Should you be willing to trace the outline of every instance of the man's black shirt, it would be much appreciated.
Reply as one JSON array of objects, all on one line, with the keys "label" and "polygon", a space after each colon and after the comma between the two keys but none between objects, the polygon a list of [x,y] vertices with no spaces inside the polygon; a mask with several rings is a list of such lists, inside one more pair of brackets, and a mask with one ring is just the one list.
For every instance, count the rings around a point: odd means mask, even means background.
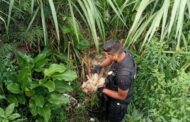
[{"label": "man's black shirt", "polygon": [[111,75],[107,75],[109,76],[107,77],[109,81],[109,82],[106,87],[109,89],[116,91],[118,91],[118,88],[124,90],[125,90],[129,89],[128,94],[128,95],[125,100],[121,101],[122,100],[117,100],[110,97],[111,100],[116,101],[122,103],[129,104],[132,94],[131,86],[133,79],[133,75],[132,77],[133,73],[132,73],[134,69],[134,67],[135,67],[133,58],[130,54],[126,52],[126,54],[124,58],[124,59],[119,62],[113,62],[112,67],[111,65],[110,71],[109,71]]}]

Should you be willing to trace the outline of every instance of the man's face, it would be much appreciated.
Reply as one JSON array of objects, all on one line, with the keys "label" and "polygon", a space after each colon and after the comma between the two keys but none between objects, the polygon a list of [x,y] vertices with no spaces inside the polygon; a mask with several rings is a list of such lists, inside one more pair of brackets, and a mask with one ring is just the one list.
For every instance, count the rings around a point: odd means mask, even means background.
[{"label": "man's face", "polygon": [[108,58],[113,61],[116,60],[116,55],[110,54],[106,52],[104,52],[104,53],[106,57],[107,58]]}]

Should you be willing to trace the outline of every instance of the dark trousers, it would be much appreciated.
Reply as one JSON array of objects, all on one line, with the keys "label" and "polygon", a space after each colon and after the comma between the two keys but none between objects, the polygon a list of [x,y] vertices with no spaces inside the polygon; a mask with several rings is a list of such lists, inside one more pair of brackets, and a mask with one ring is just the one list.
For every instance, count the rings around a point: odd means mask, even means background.
[{"label": "dark trousers", "polygon": [[104,97],[100,97],[100,108],[101,112],[100,113],[101,117],[99,118],[100,122],[104,122],[105,120],[111,122],[121,122],[123,119],[127,111],[127,105],[123,103],[118,103],[120,102],[110,100],[109,98],[105,98],[105,95]]},{"label": "dark trousers", "polygon": [[123,119],[127,110],[125,109],[127,109],[127,105],[125,104],[121,104],[117,102],[113,101],[115,102],[111,101],[109,101],[108,104],[107,113],[108,117],[108,121],[111,122],[121,122]]}]

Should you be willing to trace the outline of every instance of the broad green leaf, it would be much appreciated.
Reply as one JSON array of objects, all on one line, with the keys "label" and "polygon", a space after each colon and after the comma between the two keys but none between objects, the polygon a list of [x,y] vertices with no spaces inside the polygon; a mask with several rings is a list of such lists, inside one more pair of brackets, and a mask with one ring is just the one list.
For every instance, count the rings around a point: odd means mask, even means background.
[{"label": "broad green leaf", "polygon": [[65,71],[65,72],[61,74],[53,75],[52,77],[58,80],[72,81],[76,79],[77,77],[77,76],[76,72],[71,70],[69,70]]},{"label": "broad green leaf", "polygon": [[81,39],[76,45],[76,47],[80,50],[88,48],[90,46],[89,41],[85,40],[86,39]]},{"label": "broad green leaf", "polygon": [[33,90],[25,90],[25,95],[29,97],[33,96],[35,93],[35,91]]},{"label": "broad green leaf", "polygon": [[48,63],[48,59],[46,54],[42,53],[38,54],[38,56],[34,58],[34,63],[35,65],[34,70],[37,71],[42,71],[42,68]]},{"label": "broad green leaf", "polygon": [[38,113],[39,115],[43,116],[45,122],[48,122],[51,116],[51,109],[49,107],[45,107],[43,108],[39,108]]},{"label": "broad green leaf", "polygon": [[67,104],[69,102],[69,98],[61,94],[51,94],[49,99],[48,100],[51,104],[58,105]]},{"label": "broad green leaf", "polygon": [[51,64],[49,68],[44,70],[44,75],[48,77],[49,77],[55,73],[61,73],[65,72],[66,69],[64,65],[62,64]]},{"label": "broad green leaf", "polygon": [[44,84],[42,85],[47,88],[48,88],[49,92],[53,92],[55,89],[55,85],[54,81],[49,81]]},{"label": "broad green leaf", "polygon": [[28,87],[32,81],[32,68],[29,66],[27,66],[23,68],[19,71],[19,75],[17,76],[18,82],[19,82],[21,86],[20,86],[23,92],[26,88],[27,87]]},{"label": "broad green leaf", "polygon": [[34,117],[35,116],[37,115],[37,107],[34,101],[35,100],[31,100],[31,98],[29,104],[30,111]]},{"label": "broad green leaf", "polygon": [[9,120],[14,120],[20,117],[20,114],[19,113],[15,113],[8,117]]},{"label": "broad green leaf", "polygon": [[9,122],[9,120],[7,119],[3,119],[2,122]]},{"label": "broad green leaf", "polygon": [[6,99],[6,97],[2,95],[0,95],[0,100]]},{"label": "broad green leaf", "polygon": [[29,88],[32,89],[33,89],[39,86],[39,85],[38,81],[33,80],[30,84]]},{"label": "broad green leaf", "polygon": [[15,95],[11,95],[7,97],[8,102],[11,103],[15,103],[16,106],[18,106],[18,100],[16,96]]},{"label": "broad green leaf", "polygon": [[64,34],[72,33],[73,31],[73,29],[69,26],[70,27],[64,26],[63,25],[62,30]]},{"label": "broad green leaf", "polygon": [[19,94],[21,92],[19,84],[15,83],[10,83],[9,85],[8,83],[7,89],[12,93]]},{"label": "broad green leaf", "polygon": [[67,85],[69,84],[63,81],[56,81],[55,84],[55,90],[60,93],[70,92],[74,90],[73,89],[70,85]]},{"label": "broad green leaf", "polygon": [[[32,72],[32,67],[28,66],[26,66],[20,70],[19,73],[18,78],[19,82],[23,82],[21,81],[26,82],[26,81],[28,82],[26,83],[31,82],[32,74],[31,76]],[[29,81],[29,79],[30,79],[30,80]]]},{"label": "broad green leaf", "polygon": [[23,106],[26,102],[25,96],[23,95],[18,95],[17,98],[19,104],[23,104]]},{"label": "broad green leaf", "polygon": [[32,68],[33,66],[33,59],[31,58],[32,57],[25,54],[21,53],[23,52],[18,52],[17,55],[17,59],[20,66],[22,67],[30,65]]},{"label": "broad green leaf", "polygon": [[15,107],[15,104],[13,103],[9,105],[5,110],[5,114],[6,116],[10,116],[13,112]]},{"label": "broad green leaf", "polygon": [[43,107],[44,105],[44,97],[41,95],[36,95],[31,98],[31,99],[35,104],[35,105],[39,107]]},{"label": "broad green leaf", "polygon": [[1,107],[0,110],[0,117],[4,118],[5,117],[5,113],[3,109]]}]

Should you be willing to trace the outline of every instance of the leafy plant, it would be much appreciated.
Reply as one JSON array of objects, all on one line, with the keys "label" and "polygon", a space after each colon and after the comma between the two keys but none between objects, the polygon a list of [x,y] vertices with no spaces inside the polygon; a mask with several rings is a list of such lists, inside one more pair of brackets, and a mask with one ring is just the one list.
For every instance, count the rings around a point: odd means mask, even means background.
[{"label": "leafy plant", "polygon": [[0,109],[0,121],[3,122],[9,122],[14,121],[15,122],[19,121],[20,115],[19,113],[13,113],[15,108],[15,104],[13,103],[11,104],[4,110],[1,108]]},{"label": "leafy plant", "polygon": [[9,98],[7,98],[10,103],[14,103],[17,105],[21,104],[28,105],[29,105],[29,109],[33,116],[37,116],[37,119],[42,119],[43,117],[43,121],[48,121],[51,116],[51,112],[64,105],[68,104],[69,100],[68,98],[63,95],[63,93],[70,92],[72,91],[72,87],[69,84],[69,82],[75,80],[77,77],[76,72],[75,72],[68,68],[63,64],[51,64],[50,63],[49,68],[46,68],[48,62],[48,58],[46,57],[50,54],[49,53],[48,51],[43,51],[45,52],[41,53],[34,58],[30,56],[23,54],[19,51],[17,58],[20,69],[19,70],[18,76],[16,81],[7,84],[7,88],[10,93],[13,93],[7,97]]}]

